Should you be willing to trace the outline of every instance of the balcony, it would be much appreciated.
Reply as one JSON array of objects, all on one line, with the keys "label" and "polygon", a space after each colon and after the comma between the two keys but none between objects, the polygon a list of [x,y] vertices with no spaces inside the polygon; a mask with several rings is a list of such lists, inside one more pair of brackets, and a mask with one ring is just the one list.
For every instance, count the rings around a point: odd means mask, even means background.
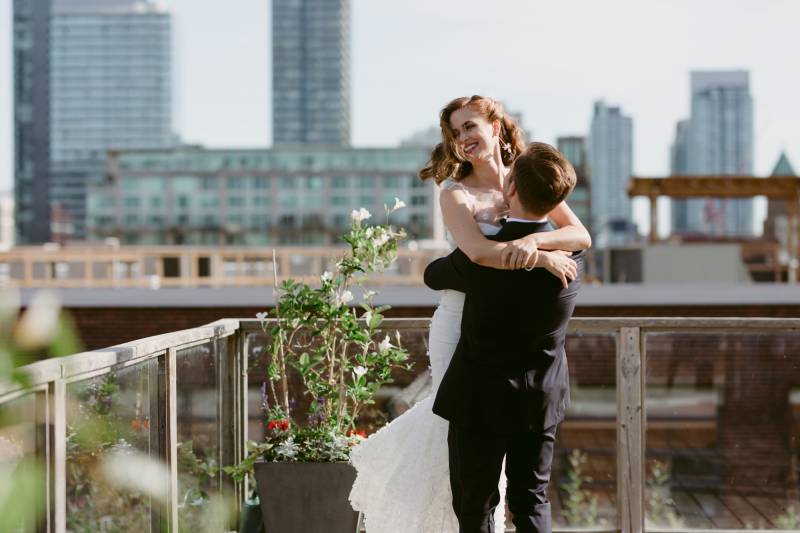
[{"label": "balcony", "polygon": [[[555,530],[622,531],[790,530],[799,528],[800,319],[707,318],[576,318],[571,321],[567,344],[573,402],[559,431],[550,490]],[[21,455],[38,458],[47,466],[47,483],[41,488],[43,520],[39,530],[61,532],[101,524],[124,531],[198,530],[219,497],[238,505],[243,500],[243,487],[230,481],[217,467],[239,462],[246,441],[263,437],[260,390],[267,358],[266,339],[257,319],[224,319],[207,325],[30,365],[31,388],[22,389],[0,384],[0,402],[11,416],[2,419],[0,439],[14,443]],[[166,466],[170,482],[164,504],[104,486],[87,487],[93,455],[120,452],[151,457]],[[386,319],[383,330],[399,330],[416,366],[414,372],[397,371],[393,385],[381,391],[374,419],[425,396],[428,319]],[[101,445],[74,432],[78,422],[113,431],[113,446]],[[219,531],[236,529],[232,518],[215,525]]]}]

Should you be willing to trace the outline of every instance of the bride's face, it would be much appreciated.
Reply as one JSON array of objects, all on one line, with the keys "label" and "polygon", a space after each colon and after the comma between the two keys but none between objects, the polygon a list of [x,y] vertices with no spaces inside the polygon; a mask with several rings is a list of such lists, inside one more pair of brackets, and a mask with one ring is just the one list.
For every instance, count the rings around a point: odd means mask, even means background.
[{"label": "bride's face", "polygon": [[496,125],[490,122],[479,112],[468,107],[464,107],[453,112],[450,117],[450,124],[454,141],[457,145],[460,153],[464,155],[468,161],[485,160],[491,160],[499,141]]}]

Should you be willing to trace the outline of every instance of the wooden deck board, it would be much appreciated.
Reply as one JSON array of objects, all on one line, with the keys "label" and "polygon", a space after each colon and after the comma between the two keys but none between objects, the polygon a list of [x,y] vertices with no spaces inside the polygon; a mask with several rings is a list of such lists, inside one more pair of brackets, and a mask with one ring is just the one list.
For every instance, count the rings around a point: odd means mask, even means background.
[{"label": "wooden deck board", "polygon": [[765,516],[744,497],[740,495],[725,494],[717,496],[742,524],[745,529],[759,526],[759,524],[765,525],[767,521]]},{"label": "wooden deck board", "polygon": [[692,528],[707,529],[713,528],[713,523],[706,514],[695,498],[688,492],[682,489],[672,491],[672,497],[675,502],[678,513],[684,520],[686,527]]},{"label": "wooden deck board", "polygon": [[713,523],[713,527],[719,529],[740,529],[744,528],[744,523],[740,521],[737,517],[725,504],[722,500],[715,495],[701,492],[694,492],[693,496]]}]

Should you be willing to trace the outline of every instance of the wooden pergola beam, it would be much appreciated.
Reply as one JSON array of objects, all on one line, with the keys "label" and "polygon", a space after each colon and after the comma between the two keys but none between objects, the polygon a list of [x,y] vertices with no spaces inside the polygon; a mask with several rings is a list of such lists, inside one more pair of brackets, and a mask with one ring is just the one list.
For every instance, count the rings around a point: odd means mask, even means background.
[{"label": "wooden pergola beam", "polygon": [[752,176],[730,176],[726,175],[712,176],[705,175],[699,176],[682,176],[675,176],[649,178],[632,176],[628,188],[629,197],[645,196],[649,197],[666,196],[674,198],[692,198],[703,197],[726,198],[744,198],[758,196],[765,196],[769,198],[795,201],[800,193],[800,177],[794,176],[775,176],[764,178]]}]

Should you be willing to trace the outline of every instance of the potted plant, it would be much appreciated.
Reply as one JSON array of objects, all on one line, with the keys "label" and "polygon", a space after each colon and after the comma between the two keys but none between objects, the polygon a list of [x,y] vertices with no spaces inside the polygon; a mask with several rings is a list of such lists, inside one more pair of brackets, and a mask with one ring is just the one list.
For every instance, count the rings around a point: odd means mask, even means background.
[{"label": "potted plant", "polygon": [[[406,205],[396,198],[394,207],[386,207],[386,225],[370,225],[365,222],[372,216],[365,208],[352,212],[352,228],[342,238],[350,247],[349,253],[338,261],[334,272],[322,273],[318,287],[288,279],[277,288],[276,305],[271,313],[259,313],[262,327],[270,337],[269,353],[270,357],[262,390],[262,401],[266,427],[265,442],[248,444],[248,457],[240,464],[225,470],[239,481],[253,473],[256,480],[266,532],[320,531],[353,533],[357,526],[357,515],[349,505],[348,496],[356,473],[349,463],[350,451],[366,434],[355,426],[359,415],[382,385],[392,381],[391,372],[394,368],[408,368],[408,352],[401,346],[399,332],[379,334],[383,314],[389,306],[373,306],[374,291],[364,291],[359,304],[361,315],[350,305],[355,298],[351,289],[364,283],[368,274],[385,270],[396,258],[398,243],[406,233],[389,225],[389,214]],[[289,386],[293,378],[299,386]]]}]

